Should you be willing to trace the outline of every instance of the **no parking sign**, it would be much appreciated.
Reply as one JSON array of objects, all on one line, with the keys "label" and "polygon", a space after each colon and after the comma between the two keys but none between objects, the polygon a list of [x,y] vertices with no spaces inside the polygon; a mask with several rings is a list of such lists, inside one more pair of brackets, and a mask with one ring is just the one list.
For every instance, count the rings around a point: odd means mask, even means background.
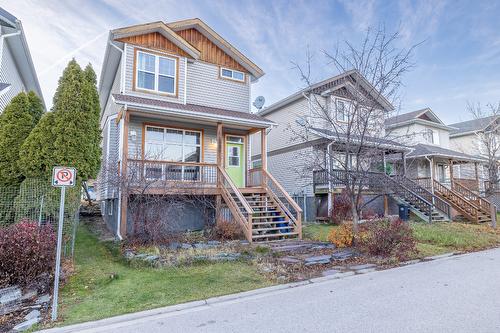
[{"label": "no parking sign", "polygon": [[52,186],[61,188],[61,192],[59,212],[58,229],[58,234],[56,256],[56,262],[54,282],[54,291],[52,309],[52,321],[57,320],[58,294],[61,260],[61,252],[63,231],[64,215],[65,193],[66,187],[74,187],[76,180],[76,168],[57,166],[53,168],[52,181]]},{"label": "no parking sign", "polygon": [[57,187],[71,186],[71,187],[75,186],[76,174],[76,170],[75,168],[67,167],[54,167],[53,169],[52,182],[52,186]]}]

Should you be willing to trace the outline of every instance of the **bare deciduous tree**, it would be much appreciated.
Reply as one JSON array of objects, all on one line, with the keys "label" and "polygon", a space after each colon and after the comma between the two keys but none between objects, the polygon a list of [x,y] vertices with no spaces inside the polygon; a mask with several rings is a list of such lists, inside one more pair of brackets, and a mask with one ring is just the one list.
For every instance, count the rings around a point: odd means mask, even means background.
[{"label": "bare deciduous tree", "polygon": [[484,107],[479,103],[467,102],[466,108],[475,120],[479,120],[491,117],[490,123],[485,125],[484,129],[476,132],[477,141],[479,152],[487,159],[488,179],[489,186],[486,187],[487,194],[491,194],[491,191],[498,190],[500,181],[498,172],[500,152],[500,123],[498,118],[500,115],[500,102],[496,105],[492,104],[488,104]]},{"label": "bare deciduous tree", "polygon": [[[323,51],[329,65],[333,66],[340,74],[345,73],[350,75],[342,76],[334,85],[342,87],[331,92],[322,82],[314,84],[311,80],[311,55],[307,53],[307,62],[305,66],[294,63],[300,74],[301,78],[306,85],[304,95],[309,101],[310,114],[297,122],[300,128],[294,131],[297,140],[309,141],[316,129],[327,129],[329,134],[324,145],[319,150],[320,154],[308,154],[303,157],[306,162],[305,172],[309,174],[314,170],[325,169],[329,181],[339,184],[343,187],[351,205],[351,213],[356,234],[361,210],[366,203],[363,199],[363,190],[370,180],[370,172],[376,169],[381,172],[382,152],[388,151],[388,137],[384,129],[384,121],[393,105],[399,104],[399,89],[402,85],[402,77],[413,67],[412,54],[418,44],[405,48],[397,48],[399,32],[388,34],[383,27],[375,30],[368,30],[359,47],[347,41],[337,47],[333,53]],[[330,93],[345,100],[334,105]],[[333,172],[333,166],[344,171],[343,173]]]}]

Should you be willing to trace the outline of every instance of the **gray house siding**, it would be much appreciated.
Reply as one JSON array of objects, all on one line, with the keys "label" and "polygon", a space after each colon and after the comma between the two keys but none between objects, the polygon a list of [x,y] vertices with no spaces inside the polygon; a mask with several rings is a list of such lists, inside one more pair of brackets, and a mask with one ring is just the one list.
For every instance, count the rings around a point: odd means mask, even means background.
[{"label": "gray house siding", "polygon": [[8,44],[4,40],[4,44],[2,54],[2,62],[0,68],[0,82],[7,83],[11,85],[9,90],[4,94],[0,95],[0,114],[4,110],[11,100],[14,97],[21,92],[26,90],[25,86],[20,75],[16,64],[11,51]]},{"label": "gray house siding", "polygon": [[177,96],[170,96],[149,92],[135,91],[133,85],[133,80],[135,68],[134,67],[135,48],[144,49],[147,53],[147,49],[128,44],[125,44],[125,52],[124,50],[126,64],[125,75],[125,93],[131,95],[168,101],[171,102],[184,103],[185,92],[186,62],[186,57],[175,56],[178,60],[178,75],[177,79],[178,83],[177,89]]},{"label": "gray house siding", "polygon": [[250,112],[250,85],[247,74],[245,83],[237,82],[226,79],[219,78],[219,66],[198,61],[193,63],[188,63],[187,80],[187,104],[193,104],[221,108],[235,111],[246,112]]}]

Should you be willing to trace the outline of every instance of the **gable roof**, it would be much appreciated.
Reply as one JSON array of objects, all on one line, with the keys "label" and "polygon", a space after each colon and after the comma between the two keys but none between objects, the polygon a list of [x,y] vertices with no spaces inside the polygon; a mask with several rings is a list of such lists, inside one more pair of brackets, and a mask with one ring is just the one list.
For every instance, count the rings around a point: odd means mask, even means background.
[{"label": "gable roof", "polygon": [[444,129],[451,130],[450,126],[445,125],[435,113],[429,108],[426,108],[414,111],[397,115],[386,119],[385,122],[385,128],[395,128],[404,126],[415,123],[418,123],[426,125],[430,125]]},{"label": "gable roof", "polygon": [[496,120],[500,119],[500,115],[495,115],[487,117],[456,123],[448,125],[454,128],[450,133],[450,137],[454,137],[473,133],[479,131],[483,131],[491,124]]},{"label": "gable roof", "polygon": [[[350,70],[312,85],[297,92],[269,106],[258,112],[258,114],[264,116],[277,110],[301,98],[306,94],[312,92],[321,94],[326,92],[335,90],[344,87],[349,84],[345,78],[349,78],[360,81],[359,82],[368,92],[372,92],[376,89],[356,70]],[[385,111],[393,111],[394,107],[384,96],[372,94],[372,95]]]},{"label": "gable roof", "polygon": [[439,146],[423,144],[417,144],[411,148],[413,148],[411,152],[407,156],[407,158],[414,158],[430,156],[435,156],[455,159],[460,161],[464,161],[485,162],[486,160],[482,158],[470,155],[457,151],[449,149],[443,148]]},{"label": "gable roof", "polygon": [[263,70],[254,63],[237,49],[228,42],[209,26],[199,18],[195,18],[173,22],[166,25],[176,32],[192,28],[197,30],[239,63],[251,74],[257,79],[263,76],[264,74]]},{"label": "gable roof", "polygon": [[190,44],[176,33],[164,23],[160,21],[137,25],[121,28],[115,29],[111,31],[114,40],[129,37],[147,34],[148,33],[157,32],[164,36],[164,37],[168,39],[194,59],[198,59],[200,55],[200,51]]},{"label": "gable roof", "polygon": [[[45,109],[45,104],[42,92],[31,56],[21,21],[7,11],[0,7],[0,27],[2,30],[2,34],[14,34],[4,39],[4,43],[7,43],[12,54],[17,68],[16,68],[26,88],[26,90],[35,92],[41,100]],[[11,85],[8,81],[3,83]]]}]

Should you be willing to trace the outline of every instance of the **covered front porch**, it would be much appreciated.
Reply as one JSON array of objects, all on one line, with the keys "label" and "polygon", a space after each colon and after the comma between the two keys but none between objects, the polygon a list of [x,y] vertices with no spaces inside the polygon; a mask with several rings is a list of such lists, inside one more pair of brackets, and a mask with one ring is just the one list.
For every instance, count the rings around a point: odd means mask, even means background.
[{"label": "covered front porch", "polygon": [[229,111],[225,114],[218,110],[211,110],[213,114],[174,114],[129,106],[118,117],[124,131],[122,158],[119,166],[121,173],[121,215],[120,220],[122,235],[127,233],[127,201],[130,195],[155,195],[206,196],[214,199],[216,221],[231,220],[241,225],[246,238],[250,241],[260,240],[281,239],[287,235],[300,237],[301,217],[301,209],[268,172],[266,154],[263,154],[262,167],[251,169],[250,158],[250,135],[260,133],[262,141],[262,151],[266,151],[267,130],[273,123],[261,117],[248,113]]}]

